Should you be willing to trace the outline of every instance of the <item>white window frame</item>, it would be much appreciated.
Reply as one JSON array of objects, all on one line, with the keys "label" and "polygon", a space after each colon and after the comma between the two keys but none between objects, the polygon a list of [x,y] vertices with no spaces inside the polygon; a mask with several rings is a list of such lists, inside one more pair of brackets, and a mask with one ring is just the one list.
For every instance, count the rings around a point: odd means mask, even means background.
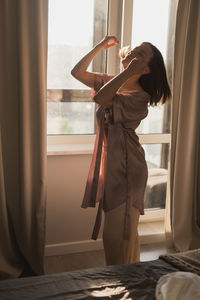
[{"label": "white window frame", "polygon": [[[109,0],[108,19],[108,35],[113,35],[117,36],[120,41],[121,47],[128,45],[131,45],[132,27],[132,9],[134,0]],[[89,135],[47,135],[47,155],[73,155],[92,154],[95,138],[95,134]],[[171,134],[138,134],[139,138],[141,144],[157,144],[170,143],[171,138]],[[165,213],[165,209],[158,209],[154,210],[147,210],[144,216],[141,215],[140,222],[148,222],[159,221],[164,220]],[[107,72],[110,74],[116,74],[116,67],[117,63],[116,60],[118,49],[115,47],[109,49],[107,57]]]}]

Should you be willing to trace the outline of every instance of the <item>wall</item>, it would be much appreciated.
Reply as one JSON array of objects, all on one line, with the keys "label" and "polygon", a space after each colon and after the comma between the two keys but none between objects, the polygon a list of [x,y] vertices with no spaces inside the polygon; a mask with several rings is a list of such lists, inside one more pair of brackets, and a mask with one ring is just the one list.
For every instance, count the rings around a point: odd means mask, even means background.
[{"label": "wall", "polygon": [[91,154],[85,154],[83,155],[56,155],[48,156],[47,163],[47,212],[46,235],[46,255],[63,254],[73,252],[80,252],[86,250],[90,250],[102,248],[102,244],[101,239],[95,242],[90,239],[96,215],[96,209],[92,208],[84,209],[80,207],[84,193],[85,186],[91,159]]}]

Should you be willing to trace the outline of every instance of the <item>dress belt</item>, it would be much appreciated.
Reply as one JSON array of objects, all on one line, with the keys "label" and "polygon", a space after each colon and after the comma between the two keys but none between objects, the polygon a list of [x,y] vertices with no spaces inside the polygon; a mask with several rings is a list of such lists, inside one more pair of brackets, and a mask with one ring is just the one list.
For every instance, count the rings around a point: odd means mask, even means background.
[{"label": "dress belt", "polygon": [[92,235],[91,239],[96,240],[98,236],[101,225],[102,217],[102,215],[103,203],[102,198],[99,203],[98,209],[96,217],[95,224],[94,226]]},{"label": "dress belt", "polygon": [[[93,206],[97,206],[96,205],[97,199],[96,201],[98,186],[99,178],[101,162],[102,150],[103,145],[104,129],[104,121],[105,123],[104,117],[104,113],[102,113],[101,118],[99,121],[99,132],[98,145],[96,158],[96,162],[94,171],[93,182],[92,186],[91,199]],[[90,237],[94,240],[96,240],[98,236],[99,231],[101,226],[102,214],[103,205],[103,201],[102,197],[99,201],[99,204],[97,213],[95,223],[93,230],[92,237]]]}]

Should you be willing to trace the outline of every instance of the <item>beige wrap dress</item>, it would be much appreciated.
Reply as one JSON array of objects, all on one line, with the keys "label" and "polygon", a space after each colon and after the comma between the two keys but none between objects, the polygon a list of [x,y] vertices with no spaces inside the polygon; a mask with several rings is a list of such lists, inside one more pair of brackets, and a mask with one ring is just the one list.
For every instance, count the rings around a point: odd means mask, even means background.
[{"label": "beige wrap dress", "polygon": [[[92,160],[86,185],[84,197],[81,207],[85,208],[90,207],[95,207],[98,202],[99,206],[92,235],[92,239],[97,239],[101,223],[102,213],[102,209],[106,212],[115,208],[124,203],[126,203],[124,229],[124,239],[128,240],[130,236],[130,210],[131,204],[140,211],[140,214],[144,214],[144,196],[148,174],[147,164],[146,164],[144,151],[134,130],[139,126],[142,119],[146,117],[148,113],[149,94],[143,91],[137,91],[135,92],[117,92],[115,96],[111,107],[98,106],[96,114],[97,118],[97,131]],[[97,74],[94,86],[94,93],[98,91],[103,85],[113,78],[105,74]]]}]

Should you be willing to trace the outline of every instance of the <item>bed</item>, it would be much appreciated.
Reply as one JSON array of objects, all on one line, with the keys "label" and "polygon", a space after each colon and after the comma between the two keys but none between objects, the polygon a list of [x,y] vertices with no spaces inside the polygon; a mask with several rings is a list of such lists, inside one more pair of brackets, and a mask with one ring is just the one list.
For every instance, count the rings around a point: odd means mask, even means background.
[{"label": "bed", "polygon": [[200,275],[200,250],[194,250],[177,254],[161,255],[157,260],[126,265],[109,266],[105,267],[70,272],[55,274],[31,277],[16,279],[4,280],[0,282],[0,300],[6,299],[19,300],[25,299],[27,300],[36,299],[44,300],[51,299],[57,300],[66,299],[68,300],[73,299],[130,299],[139,300],[155,299],[155,288],[160,277],[166,274],[179,271],[190,272]]}]

